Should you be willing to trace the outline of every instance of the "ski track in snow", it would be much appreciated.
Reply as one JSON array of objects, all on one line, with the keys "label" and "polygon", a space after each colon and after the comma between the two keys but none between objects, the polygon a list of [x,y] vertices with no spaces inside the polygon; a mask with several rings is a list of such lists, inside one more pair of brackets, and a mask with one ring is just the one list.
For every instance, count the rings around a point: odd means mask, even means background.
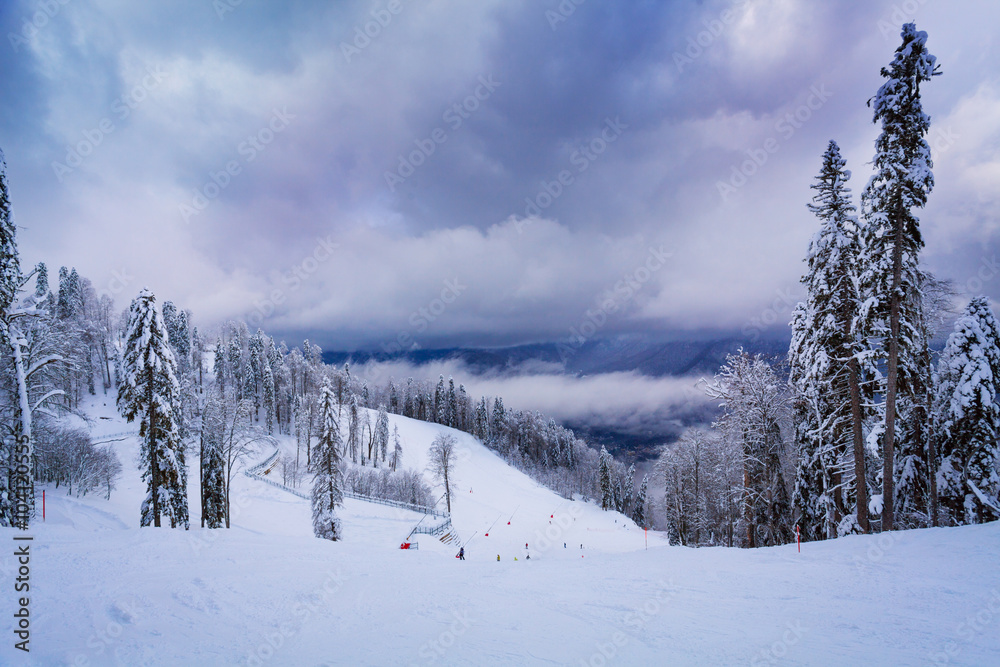
[{"label": "ski track in snow", "polygon": [[[200,530],[196,469],[189,471],[191,531],[138,529],[138,508],[145,491],[135,467],[136,437],[114,443],[125,471],[109,501],[100,492],[79,499],[47,485],[47,520],[32,527],[32,650],[28,657],[12,648],[10,614],[4,617],[0,665],[286,665],[487,664],[491,665],[776,664],[934,664],[934,656],[962,665],[996,664],[1000,649],[1000,524],[845,538],[829,542],[755,550],[669,548],[661,534],[650,533],[647,551],[642,531],[626,518],[582,502],[564,500],[510,467],[467,434],[452,432],[459,440],[452,501],[454,530],[468,543],[465,563],[454,559],[457,548],[419,534],[419,551],[397,549],[422,514],[350,499],[340,508],[345,540],[333,543],[312,538],[309,502],[241,475],[234,476],[232,530]],[[390,415],[403,440],[403,467],[425,470],[430,441],[445,428]],[[128,431],[109,405],[91,407],[106,432]],[[962,623],[977,615],[992,619],[973,628]],[[15,564],[5,556],[0,567],[8,580]]]}]

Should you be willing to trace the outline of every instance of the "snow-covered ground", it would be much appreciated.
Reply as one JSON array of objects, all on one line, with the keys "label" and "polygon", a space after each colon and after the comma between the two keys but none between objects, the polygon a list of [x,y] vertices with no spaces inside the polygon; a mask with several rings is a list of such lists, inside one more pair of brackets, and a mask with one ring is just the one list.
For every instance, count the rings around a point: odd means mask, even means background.
[{"label": "snow-covered ground", "polygon": [[[191,474],[191,531],[137,529],[142,486],[135,466],[136,438],[114,442],[126,472],[109,502],[99,495],[76,499],[47,486],[47,518],[32,528],[31,656],[13,650],[10,601],[5,606],[0,664],[141,665],[632,664],[999,664],[1000,652],[1000,524],[847,538],[831,542],[755,550],[669,548],[660,534],[645,534],[627,519],[585,503],[566,501],[514,470],[468,435],[452,431],[459,443],[452,502],[455,530],[468,543],[465,563],[454,558],[456,549],[422,534],[416,552],[397,548],[422,515],[350,499],[341,510],[345,539],[337,544],[312,538],[308,502],[241,475],[235,479],[234,529],[205,532],[198,528],[196,472]],[[390,415],[404,442],[403,466],[423,470],[430,441],[445,428]],[[93,408],[95,435],[129,430],[100,400]],[[14,579],[13,530],[3,529],[5,547],[0,564],[5,590]]]}]

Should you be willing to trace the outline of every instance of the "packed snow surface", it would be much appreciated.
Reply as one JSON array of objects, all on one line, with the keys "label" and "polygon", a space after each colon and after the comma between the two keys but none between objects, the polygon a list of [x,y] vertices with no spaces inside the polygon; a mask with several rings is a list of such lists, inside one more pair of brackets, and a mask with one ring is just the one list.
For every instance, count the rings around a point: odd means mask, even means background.
[{"label": "packed snow surface", "polygon": [[[128,436],[114,443],[126,471],[110,500],[92,494],[80,499],[46,486],[46,519],[31,528],[31,652],[14,650],[11,595],[6,594],[0,665],[178,665],[623,664],[881,664],[998,664],[1000,653],[1000,524],[850,537],[822,543],[754,550],[670,548],[660,533],[645,533],[626,518],[581,501],[567,501],[517,472],[467,434],[392,415],[403,441],[403,466],[424,471],[430,441],[444,431],[458,439],[452,498],[454,531],[466,545],[466,561],[456,560],[457,544],[447,545],[428,535],[415,535],[419,550],[398,549],[422,514],[349,499],[341,510],[345,540],[334,543],[312,537],[308,501],[239,474],[234,481],[234,527],[230,530],[200,530],[196,469],[190,475],[192,530],[138,529],[138,513],[144,489],[135,466],[138,439]],[[128,430],[108,402],[92,406],[94,436]],[[13,529],[2,529],[6,546],[0,565],[5,588],[14,580]]]}]

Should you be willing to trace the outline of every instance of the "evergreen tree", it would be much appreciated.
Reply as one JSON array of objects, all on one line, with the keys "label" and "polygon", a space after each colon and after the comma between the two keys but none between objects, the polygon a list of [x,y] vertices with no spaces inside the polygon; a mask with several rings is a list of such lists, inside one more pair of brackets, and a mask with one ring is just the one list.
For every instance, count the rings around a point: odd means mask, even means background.
[{"label": "evergreen tree", "polygon": [[402,452],[402,448],[398,430],[398,426],[394,425],[393,430],[393,453],[390,462],[390,467],[393,472],[395,472],[401,463]]},{"label": "evergreen tree", "polygon": [[920,350],[914,349],[918,336],[915,314],[904,307],[918,302],[915,293],[918,288],[918,255],[923,242],[914,208],[923,208],[934,182],[930,149],[925,139],[931,120],[922,108],[920,85],[939,73],[935,58],[926,49],[927,34],[917,30],[912,22],[902,26],[902,42],[889,66],[881,70],[881,76],[887,80],[868,104],[873,108],[873,122],[881,123],[882,131],[876,141],[875,173],[864,190],[862,200],[865,223],[862,227],[863,270],[860,280],[864,303],[859,318],[863,334],[873,341],[875,360],[885,359],[887,372],[884,385],[885,415],[882,452],[883,458],[882,530],[892,530],[894,526],[894,491],[897,406],[898,396],[911,393]]},{"label": "evergreen tree", "polygon": [[994,376],[990,361],[1000,357],[1000,352],[994,336],[999,326],[984,296],[971,300],[963,316],[958,319],[939,361],[937,379],[937,395],[935,406],[938,449],[942,458],[937,478],[941,502],[956,524],[979,523],[1000,518],[1000,478],[997,471],[1000,454],[997,438],[1000,433],[1000,409],[997,404],[1000,387],[1000,378]]},{"label": "evergreen tree", "polygon": [[501,449],[503,439],[506,435],[507,424],[507,417],[502,398],[498,396],[494,400],[493,408],[489,431],[489,444],[495,449]]},{"label": "evergreen tree", "polygon": [[789,352],[790,380],[797,390],[794,417],[799,454],[794,498],[802,533],[807,540],[834,537],[847,510],[846,486],[843,476],[854,460],[857,523],[867,527],[867,488],[865,471],[856,358],[861,349],[852,328],[860,305],[857,289],[857,266],[860,250],[857,234],[857,221],[846,184],[850,176],[837,144],[832,140],[824,154],[820,173],[812,187],[816,192],[808,209],[821,220],[820,230],[810,243],[806,260],[808,269],[802,280],[807,289],[807,299],[794,310],[792,322],[792,340]]},{"label": "evergreen tree", "polygon": [[[16,361],[21,357],[20,333],[11,330],[10,314],[15,302],[21,281],[21,274],[16,239],[16,231],[11,212],[4,155],[0,149],[0,344],[8,343],[12,346]],[[24,517],[16,516],[15,483],[12,466],[14,459],[13,443],[4,437],[0,442],[0,526],[18,525],[24,528],[28,527]],[[22,426],[16,429],[20,435],[28,437],[27,445],[31,446],[29,424],[28,433],[24,433],[24,401],[19,401],[19,410],[22,414],[20,419]],[[32,464],[32,457],[28,456],[28,465]]]},{"label": "evergreen tree", "polygon": [[226,496],[226,488],[225,459],[222,449],[222,444],[218,437],[219,431],[215,429],[203,429],[202,436],[202,460],[201,477],[202,499],[202,526],[211,529],[215,529],[225,527],[227,509]]},{"label": "evergreen tree", "polygon": [[438,383],[435,389],[433,400],[433,421],[439,424],[447,424],[447,404],[445,392],[443,375],[440,375]]},{"label": "evergreen tree", "polygon": [[316,537],[335,541],[341,538],[341,523],[336,514],[336,508],[343,504],[341,458],[341,443],[340,430],[336,415],[337,403],[334,393],[327,382],[323,384],[320,394],[320,414],[321,424],[319,438],[312,455],[312,469],[315,474],[311,498],[313,529]]},{"label": "evergreen tree", "polygon": [[648,520],[646,511],[646,507],[648,502],[648,477],[644,475],[635,499],[632,515],[633,521],[641,528],[648,528]]},{"label": "evergreen tree", "polygon": [[447,404],[445,422],[447,426],[459,428],[458,417],[459,411],[455,386],[453,378],[449,377],[447,396]]},{"label": "evergreen tree", "polygon": [[220,393],[224,393],[226,385],[226,375],[227,366],[225,356],[225,345],[222,336],[218,337],[215,345],[213,367],[217,386],[218,386]]},{"label": "evergreen tree", "polygon": [[622,491],[621,496],[620,511],[627,515],[631,514],[633,506],[634,483],[635,473],[635,467],[633,463],[627,471],[622,482]]},{"label": "evergreen tree", "polygon": [[271,368],[271,364],[265,359],[263,362],[263,405],[265,413],[265,423],[268,435],[273,434],[274,426],[275,407],[276,403],[274,377]]},{"label": "evergreen tree", "polygon": [[388,427],[389,423],[385,405],[380,405],[379,408],[373,435],[376,458],[379,454],[385,462],[387,459],[387,455],[389,436]]},{"label": "evergreen tree", "polygon": [[46,298],[49,290],[48,274],[47,265],[43,262],[39,262],[36,267],[36,284],[35,299],[40,302]]},{"label": "evergreen tree", "polygon": [[601,508],[604,510],[614,509],[614,491],[612,481],[613,460],[610,454],[604,446],[602,446],[599,462],[599,480],[601,495]]},{"label": "evergreen tree", "polygon": [[476,408],[473,429],[473,435],[484,443],[489,439],[487,410],[485,397],[482,397]]},{"label": "evergreen tree", "polygon": [[127,338],[122,362],[124,375],[119,387],[117,402],[119,409],[129,422],[139,419],[143,444],[140,454],[140,467],[147,485],[147,495],[142,504],[140,525],[160,527],[162,514],[169,518],[171,527],[188,527],[188,516],[184,451],[178,432],[176,411],[180,390],[176,375],[176,364],[168,343],[161,312],[152,293],[144,288],[131,304]]}]

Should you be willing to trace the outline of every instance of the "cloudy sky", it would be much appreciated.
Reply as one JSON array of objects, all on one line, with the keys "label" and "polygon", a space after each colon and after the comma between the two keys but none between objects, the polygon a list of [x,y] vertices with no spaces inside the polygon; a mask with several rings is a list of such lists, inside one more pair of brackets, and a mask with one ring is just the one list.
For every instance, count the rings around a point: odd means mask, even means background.
[{"label": "cloudy sky", "polygon": [[902,21],[916,20],[945,73],[924,88],[925,109],[932,115],[937,187],[922,215],[928,268],[955,281],[960,291],[1000,295],[1000,62],[1000,6],[996,2],[741,0],[695,2],[407,1],[346,2],[199,0],[141,3],[124,0],[12,0],[1,3],[0,145],[5,151],[24,261],[74,266],[123,305],[143,286],[192,310],[202,326],[240,316],[296,342],[307,335],[329,348],[498,344],[558,339],[590,319],[602,333],[735,330],[786,322],[814,222],[804,207],[826,143],[836,138],[854,172],[855,196],[868,178],[876,130],[865,102],[880,86],[879,68],[890,60]]}]

